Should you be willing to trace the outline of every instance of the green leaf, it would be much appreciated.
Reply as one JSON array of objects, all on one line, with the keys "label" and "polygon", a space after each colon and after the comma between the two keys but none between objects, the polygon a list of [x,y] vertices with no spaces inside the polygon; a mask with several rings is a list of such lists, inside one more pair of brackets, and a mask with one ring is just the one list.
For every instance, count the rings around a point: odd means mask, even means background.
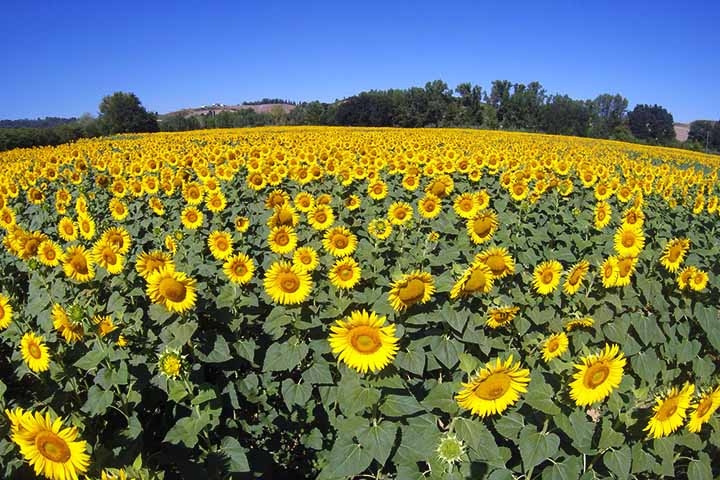
[{"label": "green leaf", "polygon": [[351,438],[343,436],[338,438],[328,456],[328,474],[339,477],[355,476],[365,471],[370,465],[373,459],[373,456],[370,451],[359,444],[355,443]]},{"label": "green leaf", "polygon": [[522,460],[525,472],[529,472],[529,470],[548,459],[553,458],[557,453],[560,442],[559,437],[551,432],[545,434],[537,432],[534,426],[527,426],[520,432],[519,443],[518,445]]},{"label": "green leaf", "polygon": [[232,437],[224,437],[221,444],[223,452],[227,455],[230,461],[229,471],[233,473],[250,472],[250,467],[247,459],[245,450],[241,445],[238,440]]},{"label": "green leaf", "polygon": [[542,480],[575,480],[579,478],[583,467],[581,457],[568,457],[554,464],[547,468],[543,469],[542,476]]},{"label": "green leaf", "polygon": [[624,444],[620,449],[606,451],[603,457],[603,461],[607,468],[619,478],[622,479],[628,478],[630,473],[632,459],[630,446]]},{"label": "green leaf", "polygon": [[461,353],[459,356],[460,364],[459,366],[460,370],[469,375],[474,372],[480,367],[481,363],[479,359],[472,355],[467,353]]},{"label": "green leaf", "polygon": [[190,321],[186,323],[182,323],[176,322],[170,325],[170,328],[165,328],[160,335],[160,338],[165,341],[169,349],[182,349],[191,339],[198,327],[197,321]]},{"label": "green leaf", "polygon": [[83,411],[94,417],[105,413],[113,401],[114,396],[112,391],[104,390],[97,386],[94,385],[88,389],[87,400],[81,409]]},{"label": "green leaf", "polygon": [[464,441],[471,450],[471,459],[482,461],[496,467],[503,468],[507,459],[504,458],[493,435],[481,421],[457,417],[454,422],[454,429],[460,439]]},{"label": "green leaf", "polygon": [[376,405],[379,400],[381,395],[379,390],[371,387],[362,386],[357,375],[352,372],[342,378],[339,383],[338,396],[338,400],[342,412],[346,415],[352,415],[369,407]]},{"label": "green leaf", "polygon": [[232,283],[228,283],[221,287],[219,293],[215,299],[216,305],[219,309],[228,308],[232,308],[234,305],[237,297],[238,291],[237,287]]},{"label": "green leaf", "polygon": [[635,315],[631,320],[631,324],[637,333],[641,341],[645,346],[650,345],[661,344],[665,342],[666,338],[662,331],[657,324],[657,320],[655,316]]},{"label": "green leaf", "polygon": [[315,363],[310,368],[303,372],[302,377],[304,381],[312,385],[334,385],[334,381],[328,365],[323,363]]},{"label": "green leaf", "polygon": [[217,394],[212,386],[206,384],[200,386],[198,394],[192,398],[191,403],[193,405],[200,405],[206,402],[213,400],[217,398]]},{"label": "green leaf", "polygon": [[495,428],[503,437],[513,441],[517,439],[519,433],[525,426],[524,416],[514,412],[510,412],[505,414],[495,422]]},{"label": "green leaf", "polygon": [[596,451],[591,447],[593,435],[595,430],[595,424],[589,421],[584,410],[578,410],[576,409],[567,417],[561,413],[554,416],[555,422],[572,440],[573,447],[583,454],[592,454]]},{"label": "green leaf", "polygon": [[160,325],[164,324],[169,318],[173,316],[173,312],[170,311],[161,305],[157,304],[151,304],[148,310],[148,315],[150,319]]},{"label": "green leaf", "polygon": [[291,410],[293,404],[303,407],[308,401],[312,394],[312,387],[306,383],[296,383],[290,379],[287,379],[282,382],[281,389],[284,401],[288,409]]},{"label": "green leaf", "polygon": [[263,368],[266,371],[288,371],[292,370],[300,364],[306,357],[309,350],[308,345],[299,342],[295,337],[291,337],[286,343],[275,343],[271,345],[266,352]]},{"label": "green leaf", "polygon": [[449,383],[441,383],[434,386],[422,402],[425,407],[429,409],[439,409],[454,416],[459,411],[459,407],[454,398],[456,392],[457,386],[456,384],[447,382]]},{"label": "green leaf", "polygon": [[598,449],[603,450],[610,448],[617,448],[621,446],[625,443],[625,436],[612,428],[612,423],[608,418],[603,418],[601,432],[601,434],[598,445]]},{"label": "green leaf", "polygon": [[534,408],[550,415],[555,415],[560,413],[560,409],[555,403],[553,399],[557,396],[552,388],[545,380],[541,372],[535,369],[531,375],[531,379],[528,387],[528,391],[524,398],[527,404]]},{"label": "green leaf", "polygon": [[396,424],[389,422],[381,422],[375,425],[366,425],[357,432],[357,438],[361,445],[366,448],[371,455],[378,461],[380,465],[384,465],[391,452],[394,445],[398,427]]},{"label": "green leaf", "polygon": [[698,323],[705,333],[709,342],[715,350],[720,352],[720,320],[717,308],[707,307],[699,303],[695,305],[694,315]]},{"label": "green leaf", "polygon": [[87,371],[97,368],[102,361],[106,358],[106,352],[99,349],[99,348],[91,350],[82,357],[75,362],[74,366],[82,370]]},{"label": "green leaf", "polygon": [[407,395],[388,395],[385,399],[379,410],[385,415],[391,417],[401,417],[423,411],[423,407],[413,396]]},{"label": "green leaf", "polygon": [[235,346],[238,353],[241,357],[247,360],[252,363],[254,363],[254,356],[257,345],[253,339],[246,340],[241,340],[236,342]]},{"label": "green leaf", "polygon": [[437,360],[448,368],[453,368],[459,361],[458,355],[464,351],[464,345],[453,338],[446,336],[434,336],[431,341],[432,351]]},{"label": "green leaf", "polygon": [[229,345],[225,339],[222,335],[218,335],[215,340],[214,345],[212,351],[204,358],[200,359],[204,361],[210,363],[222,363],[231,360],[233,357],[230,351]]},{"label": "green leaf", "polygon": [[710,464],[706,461],[693,460],[688,464],[687,475],[687,479],[707,480],[711,480],[713,476],[712,470]]},{"label": "green leaf", "polygon": [[193,448],[197,442],[197,437],[202,430],[209,424],[209,419],[204,413],[199,417],[193,415],[179,419],[166,435],[164,441],[175,444],[183,444],[189,448]]},{"label": "green leaf", "polygon": [[660,371],[662,362],[652,348],[639,353],[630,359],[633,371],[639,375],[646,383],[652,386],[656,385],[656,377]]},{"label": "green leaf", "polygon": [[403,351],[398,352],[397,356],[394,362],[395,365],[400,368],[416,375],[422,375],[424,371],[426,358],[425,357],[425,352],[420,348],[413,349],[411,344],[407,351],[403,352]]}]

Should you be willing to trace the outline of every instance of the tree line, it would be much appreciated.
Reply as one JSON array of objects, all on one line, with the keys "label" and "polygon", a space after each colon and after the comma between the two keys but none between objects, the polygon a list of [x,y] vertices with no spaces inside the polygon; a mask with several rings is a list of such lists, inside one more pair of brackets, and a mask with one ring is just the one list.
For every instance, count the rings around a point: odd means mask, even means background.
[{"label": "tree line", "polygon": [[[131,93],[117,92],[102,99],[97,119],[86,114],[79,119],[48,128],[0,128],[0,150],[14,148],[65,143],[80,138],[125,133],[267,126],[272,125],[310,125],[418,127],[456,127],[509,130],[612,139],[720,152],[720,122],[702,120],[691,123],[687,142],[681,144],[675,140],[672,114],[661,106],[640,104],[628,111],[628,99],[619,94],[604,93],[590,100],[573,99],[567,95],[549,94],[539,82],[515,83],[505,80],[493,80],[490,91],[466,81],[451,89],[443,80],[433,80],[423,87],[365,91],[351,97],[330,103],[316,101],[295,103],[284,100],[276,102],[295,105],[289,113],[279,105],[264,114],[248,109],[193,116],[178,114],[160,117],[144,108],[137,96]],[[244,102],[249,106],[279,99],[264,99],[258,102]]]}]

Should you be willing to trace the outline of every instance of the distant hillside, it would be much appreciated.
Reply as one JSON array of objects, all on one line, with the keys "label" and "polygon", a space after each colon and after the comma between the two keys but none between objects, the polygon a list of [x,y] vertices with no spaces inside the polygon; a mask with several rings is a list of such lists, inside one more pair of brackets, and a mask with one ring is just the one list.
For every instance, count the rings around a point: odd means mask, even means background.
[{"label": "distant hillside", "polygon": [[7,120],[0,120],[0,128],[52,128],[61,125],[71,123],[78,120],[74,117],[70,118],[56,117],[46,117],[42,119],[29,119]]},{"label": "distant hillside", "polygon": [[216,115],[222,112],[236,112],[242,110],[252,110],[258,113],[269,113],[275,109],[282,109],[283,113],[288,113],[293,110],[296,106],[292,104],[284,103],[266,103],[254,105],[245,104],[233,105],[228,105],[216,103],[211,105],[205,105],[198,107],[183,109],[165,114],[164,116],[180,115],[184,117],[188,117],[204,115]]}]

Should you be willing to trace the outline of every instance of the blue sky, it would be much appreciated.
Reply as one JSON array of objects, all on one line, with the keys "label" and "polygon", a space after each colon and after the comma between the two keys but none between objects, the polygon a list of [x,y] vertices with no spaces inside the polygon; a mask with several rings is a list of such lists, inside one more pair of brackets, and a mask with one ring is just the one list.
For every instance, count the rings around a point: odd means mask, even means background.
[{"label": "blue sky", "polygon": [[101,97],[116,91],[134,91],[149,110],[164,113],[181,108],[217,102],[229,104],[271,96],[300,101],[332,101],[365,90],[421,86],[433,79],[442,79],[452,87],[466,80],[489,90],[492,80],[505,79],[524,84],[537,79],[550,94],[559,93],[584,100],[602,93],[620,93],[629,99],[631,108],[638,103],[660,104],[669,110],[677,121],[720,118],[720,1],[585,2],[580,1],[448,2],[429,1],[301,2],[182,2],[24,1],[4,0],[0,22],[0,118],[26,118],[96,114]]}]

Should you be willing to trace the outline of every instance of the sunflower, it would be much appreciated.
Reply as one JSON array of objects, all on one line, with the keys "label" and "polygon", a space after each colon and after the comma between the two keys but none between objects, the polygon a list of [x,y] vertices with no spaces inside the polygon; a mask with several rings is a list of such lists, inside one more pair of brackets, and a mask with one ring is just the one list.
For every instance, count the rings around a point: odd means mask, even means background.
[{"label": "sunflower", "polygon": [[234,219],[235,230],[239,233],[244,233],[249,229],[250,223],[249,218],[245,216],[239,216]]},{"label": "sunflower", "polygon": [[281,227],[276,227],[271,230],[268,236],[268,241],[271,251],[278,254],[286,254],[291,252],[297,247],[297,235],[292,227],[286,226],[279,226]]},{"label": "sunflower", "polygon": [[432,275],[426,272],[422,272],[418,270],[405,275],[391,285],[391,290],[389,294],[389,301],[395,311],[401,312],[413,305],[417,303],[425,303],[429,301],[435,290],[434,281]]},{"label": "sunflower", "polygon": [[51,240],[42,241],[38,247],[37,258],[44,265],[53,267],[58,265],[63,256],[62,248],[56,243]]},{"label": "sunflower", "polygon": [[323,247],[331,254],[336,257],[342,257],[350,255],[356,250],[358,241],[356,236],[350,230],[345,227],[334,227],[326,232],[323,239]]},{"label": "sunflower", "polygon": [[237,254],[227,257],[223,266],[223,271],[231,282],[241,285],[247,284],[251,280],[254,273],[255,267],[253,260],[250,257],[243,253],[237,253]]},{"label": "sunflower", "polygon": [[713,414],[720,406],[720,387],[717,387],[713,390],[703,392],[700,396],[700,398],[697,403],[690,406],[695,408],[693,410],[689,415],[689,419],[687,429],[691,432],[698,433],[702,430],[702,425],[708,422]]},{"label": "sunflower", "polygon": [[489,309],[487,313],[487,319],[485,325],[491,328],[496,329],[510,324],[520,310],[520,308],[516,306],[506,306],[502,307],[497,307]]},{"label": "sunflower", "polygon": [[232,255],[233,241],[229,232],[215,230],[209,235],[207,243],[211,253],[216,260],[223,260]]},{"label": "sunflower", "polygon": [[450,295],[451,300],[472,295],[476,293],[487,293],[493,288],[493,274],[489,267],[483,262],[476,260],[462,275],[455,284],[452,289]]},{"label": "sunflower", "polygon": [[513,182],[510,186],[510,194],[512,199],[516,201],[521,201],[527,198],[529,191],[528,182],[524,181],[518,180]]},{"label": "sunflower", "polygon": [[380,180],[376,180],[368,185],[367,194],[374,200],[381,200],[385,198],[388,193],[388,189],[387,185],[384,181]]},{"label": "sunflower", "polygon": [[627,256],[623,256],[617,258],[617,277],[614,286],[621,287],[629,285],[633,274],[635,272],[638,261],[638,257]]},{"label": "sunflower", "polygon": [[605,399],[620,385],[626,363],[625,357],[619,350],[619,346],[606,344],[604,349],[596,354],[580,358],[580,363],[574,365],[578,371],[573,375],[574,381],[570,383],[570,396],[578,406],[589,406]]},{"label": "sunflower", "polygon": [[513,259],[509,254],[506,248],[502,247],[491,247],[476,255],[475,260],[485,263],[491,271],[495,279],[501,279],[514,273],[515,269],[515,264]]},{"label": "sunflower", "polygon": [[697,272],[697,268],[693,266],[688,266],[679,273],[677,277],[677,281],[678,285],[681,290],[686,290],[689,286],[690,282]]},{"label": "sunflower", "polygon": [[564,292],[569,295],[573,295],[580,289],[583,280],[589,269],[589,262],[586,260],[582,260],[571,268],[566,277],[563,287]]},{"label": "sunflower", "polygon": [[616,286],[619,274],[618,259],[616,256],[610,256],[602,264],[600,272],[602,283],[605,288],[608,288]]},{"label": "sunflower", "polygon": [[490,415],[502,413],[519,400],[521,393],[527,392],[527,386],[530,381],[530,373],[528,369],[521,369],[519,361],[513,364],[513,358],[511,354],[505,362],[497,358],[493,365],[492,361],[467,383],[462,384],[462,389],[455,397],[458,403],[462,408],[470,410],[472,414],[478,415],[484,418]]},{"label": "sunflower", "polygon": [[159,357],[158,362],[158,369],[161,374],[169,378],[174,379],[180,378],[183,375],[186,365],[183,357],[178,350],[165,349]]},{"label": "sunflower", "polygon": [[567,321],[564,326],[565,330],[569,332],[578,328],[592,328],[594,325],[594,320],[590,317],[582,317],[580,318],[575,318]]},{"label": "sunflower", "polygon": [[318,255],[316,251],[312,247],[306,246],[297,249],[293,256],[293,264],[301,270],[308,272],[315,270],[319,264]]},{"label": "sunflower", "polygon": [[112,217],[117,221],[122,221],[126,219],[129,213],[128,207],[118,198],[114,198],[110,200],[108,207]]},{"label": "sunflower", "polygon": [[93,246],[92,258],[94,262],[106,270],[111,274],[118,274],[123,270],[125,257],[119,253],[114,245],[99,241]]},{"label": "sunflower", "polygon": [[345,199],[344,203],[347,210],[352,211],[357,210],[361,205],[361,200],[359,196],[354,194],[352,194]]},{"label": "sunflower", "polygon": [[159,304],[163,305],[166,309],[172,312],[182,313],[194,307],[196,299],[196,281],[182,272],[175,271],[174,266],[163,266],[150,274],[147,278],[147,294],[153,303]]},{"label": "sunflower", "polygon": [[224,193],[218,190],[219,191],[208,192],[208,195],[206,197],[205,204],[208,210],[214,213],[218,213],[223,211],[227,205],[227,199]]},{"label": "sunflower", "polygon": [[316,230],[322,231],[327,229],[334,223],[335,219],[333,211],[331,207],[327,205],[317,205],[308,212],[307,216],[309,225]]},{"label": "sunflower", "polygon": [[549,362],[552,359],[561,356],[564,352],[568,350],[569,342],[567,335],[563,332],[560,332],[552,335],[546,339],[543,345],[543,358],[545,362]]},{"label": "sunflower", "polygon": [[75,224],[71,218],[67,217],[62,217],[59,222],[57,228],[58,233],[61,239],[67,242],[73,241],[77,239],[78,233]]},{"label": "sunflower", "polygon": [[607,226],[611,222],[612,210],[610,204],[605,201],[599,201],[596,205],[594,211],[594,225],[596,229],[601,230]]},{"label": "sunflower", "polygon": [[47,346],[45,345],[43,336],[38,336],[31,332],[26,332],[21,339],[21,353],[22,357],[29,369],[36,373],[46,371],[49,369],[50,357]]},{"label": "sunflower", "polygon": [[0,330],[6,329],[10,324],[12,320],[13,315],[13,311],[12,307],[9,302],[9,298],[4,294],[0,294]]},{"label": "sunflower", "polygon": [[690,240],[686,238],[674,238],[667,242],[663,250],[663,254],[660,261],[667,271],[674,273],[679,269],[690,247]]},{"label": "sunflower", "polygon": [[490,203],[490,196],[487,191],[483,189],[475,193],[474,198],[475,196],[475,202],[477,205],[479,211],[484,210],[489,207]]},{"label": "sunflower", "polygon": [[703,270],[699,269],[695,269],[695,270],[690,278],[688,283],[690,288],[694,291],[700,292],[706,288],[709,278],[708,273]]},{"label": "sunflower", "polygon": [[169,254],[159,250],[155,250],[149,253],[141,252],[137,258],[135,268],[138,274],[147,280],[150,275],[161,268],[168,266],[174,268],[174,264]]},{"label": "sunflower", "polygon": [[329,279],[334,287],[344,289],[351,289],[361,280],[361,270],[357,262],[351,257],[345,257],[337,260],[331,268],[329,272]]},{"label": "sunflower", "polygon": [[536,267],[533,273],[533,285],[537,293],[543,295],[547,295],[552,293],[556,289],[559,284],[562,271],[562,265],[556,260],[550,260],[542,263]]},{"label": "sunflower", "polygon": [[384,219],[374,219],[369,222],[368,228],[368,233],[372,236],[379,240],[384,240],[388,238],[392,232],[392,224],[388,221]]},{"label": "sunflower", "polygon": [[128,253],[131,245],[131,239],[130,235],[126,229],[122,227],[111,227],[103,232],[101,239],[102,242],[110,244],[114,246],[119,254],[124,255]]},{"label": "sunflower", "polygon": [[82,339],[84,335],[84,329],[82,323],[73,321],[63,307],[58,304],[54,304],[51,311],[51,316],[54,327],[63,338],[69,343],[73,343]]},{"label": "sunflower", "polygon": [[264,285],[266,291],[273,301],[279,304],[299,304],[306,300],[310,294],[313,287],[313,283],[308,273],[289,263],[284,261],[272,263],[265,274]]},{"label": "sunflower", "polygon": [[440,213],[442,208],[441,199],[432,194],[428,193],[418,201],[418,212],[423,218],[430,219],[437,217]]},{"label": "sunflower", "polygon": [[427,185],[425,192],[427,193],[431,193],[440,198],[447,197],[454,189],[454,182],[452,178],[448,175],[440,175]]},{"label": "sunflower", "polygon": [[92,318],[93,324],[97,326],[98,335],[102,338],[108,335],[117,329],[118,327],[110,316],[96,316]]},{"label": "sunflower", "polygon": [[189,182],[185,183],[182,189],[182,195],[188,205],[197,205],[201,203],[203,199],[205,192],[204,186],[198,182]]},{"label": "sunflower", "polygon": [[625,210],[623,214],[622,220],[624,224],[637,226],[638,228],[642,228],[645,219],[645,215],[641,209],[637,207],[632,207]]},{"label": "sunflower", "polygon": [[288,203],[274,207],[273,215],[271,215],[267,221],[267,225],[271,228],[283,226],[293,227],[293,228],[297,226],[299,222],[299,216],[293,207]]},{"label": "sunflower", "polygon": [[498,218],[496,213],[492,210],[486,210],[467,220],[467,231],[472,241],[476,244],[480,244],[491,239],[498,227]]},{"label": "sunflower", "polygon": [[656,404],[653,408],[653,414],[644,430],[648,432],[648,437],[659,438],[666,436],[672,433],[682,426],[686,417],[686,411],[691,405],[692,396],[696,387],[692,384],[686,383],[679,391],[676,387],[672,387],[664,397],[657,397]]},{"label": "sunflower", "polygon": [[0,227],[1,227],[7,230],[10,227],[16,224],[16,218],[15,213],[9,206],[5,206],[0,209]]},{"label": "sunflower", "polygon": [[645,239],[642,229],[640,227],[628,224],[622,224],[618,229],[614,237],[614,247],[618,255],[626,257],[637,257],[644,247]]},{"label": "sunflower", "polygon": [[310,211],[314,207],[315,201],[313,195],[307,192],[299,192],[294,198],[293,202],[296,208],[301,212],[306,213]]},{"label": "sunflower", "polygon": [[58,480],[78,479],[78,475],[86,472],[89,466],[90,458],[86,452],[87,448],[87,442],[77,440],[78,432],[75,427],[69,427],[63,428],[62,418],[53,419],[49,412],[44,414],[28,412],[16,409],[13,415],[8,415],[13,423],[12,440],[18,445],[23,456],[34,470],[36,475],[44,475],[47,479]]},{"label": "sunflower", "polygon": [[413,210],[411,205],[405,202],[394,202],[390,207],[388,211],[388,218],[390,222],[394,225],[404,225],[412,221],[413,217]]},{"label": "sunflower", "polygon": [[456,196],[453,206],[455,213],[462,218],[469,219],[474,217],[480,209],[475,194],[471,193],[464,193]]},{"label": "sunflower", "polygon": [[394,359],[398,350],[396,331],[396,327],[392,324],[385,326],[386,316],[378,317],[375,312],[360,311],[356,310],[343,320],[337,320],[334,325],[330,327],[329,343],[333,353],[350,368],[362,373],[370,371],[374,373],[380,371]]},{"label": "sunflower", "polygon": [[86,249],[82,246],[72,246],[67,249],[63,262],[63,268],[65,275],[78,282],[87,282],[95,277],[95,272],[93,264],[92,257]]},{"label": "sunflower", "polygon": [[203,221],[203,213],[194,206],[188,206],[183,209],[181,213],[181,221],[184,227],[188,229],[197,229],[202,225]]},{"label": "sunflower", "polygon": [[280,189],[276,189],[269,193],[266,198],[265,203],[265,209],[274,209],[275,207],[284,205],[291,199],[288,193]]}]

